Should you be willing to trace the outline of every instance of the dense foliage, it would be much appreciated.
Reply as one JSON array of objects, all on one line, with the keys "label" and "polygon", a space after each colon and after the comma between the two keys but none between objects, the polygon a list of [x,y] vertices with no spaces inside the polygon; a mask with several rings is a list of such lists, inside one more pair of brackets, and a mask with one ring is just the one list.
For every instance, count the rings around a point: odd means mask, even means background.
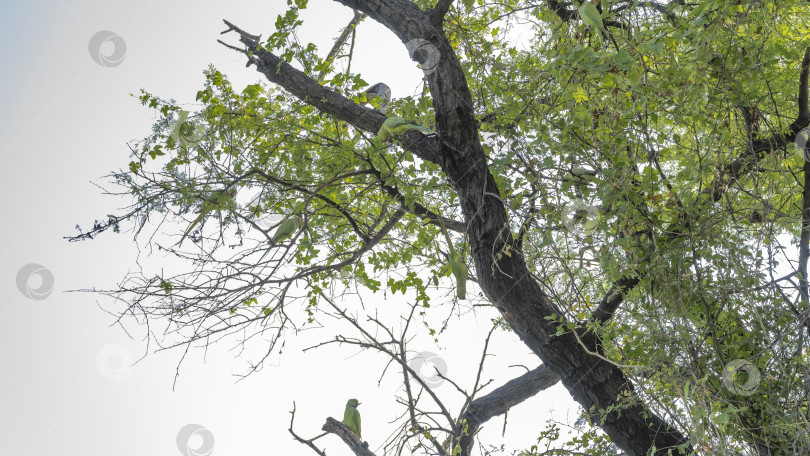
[{"label": "dense foliage", "polygon": [[[489,246],[495,262],[518,255],[560,312],[550,324],[558,334],[596,335],[598,356],[615,364],[633,383],[638,399],[684,435],[699,454],[800,454],[810,452],[809,308],[804,277],[808,233],[806,162],[794,143],[809,120],[800,70],[810,43],[810,3],[804,0],[667,2],[603,1],[599,6],[609,37],[581,25],[575,3],[465,0],[452,5],[440,24],[466,77],[475,123],[488,167],[510,222],[501,228],[505,244]],[[458,192],[441,165],[414,154],[413,136],[389,144],[378,141],[366,118],[339,119],[277,85],[252,84],[239,91],[213,66],[191,114],[174,102],[143,92],[139,101],[161,113],[152,133],[133,147],[133,162],[114,179],[135,199],[130,211],[99,225],[84,237],[131,219],[140,230],[163,218],[174,222],[193,219],[214,191],[237,189],[237,198],[219,203],[190,234],[181,252],[173,247],[187,225],[167,224],[159,237],[141,236],[189,260],[193,269],[166,277],[150,271],[127,279],[119,291],[135,313],[168,320],[187,342],[249,330],[277,332],[316,321],[325,298],[347,291],[334,283],[408,296],[424,317],[445,305],[499,304],[468,282],[468,301],[456,301],[442,224],[470,269],[470,282],[496,274],[476,261],[467,229],[475,217],[462,211]],[[324,87],[361,103],[368,80],[345,70],[350,53],[330,66],[323,51],[297,41],[295,31],[307,25],[298,18],[308,2],[296,0],[276,22],[276,31],[259,45],[310,76],[329,70]],[[393,99],[385,114],[418,120],[445,140],[455,135],[437,123],[431,86],[425,85],[421,95]],[[556,434],[551,429],[528,454],[604,454],[608,443],[590,431],[579,444],[558,442],[559,453],[544,452]],[[289,242],[274,245],[269,241],[280,220],[297,214],[305,225]],[[292,299],[288,291],[306,287],[306,297]],[[305,308],[304,319],[285,309]],[[609,313],[594,319],[599,304]],[[435,2],[418,1],[426,12]],[[509,318],[495,322],[509,329]]]}]

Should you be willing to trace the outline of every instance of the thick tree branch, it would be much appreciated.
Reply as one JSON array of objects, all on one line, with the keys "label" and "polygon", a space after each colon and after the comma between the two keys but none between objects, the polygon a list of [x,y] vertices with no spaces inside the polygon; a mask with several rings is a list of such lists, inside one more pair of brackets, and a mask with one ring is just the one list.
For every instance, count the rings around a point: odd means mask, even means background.
[{"label": "thick tree branch", "polygon": [[550,10],[556,14],[561,20],[566,21],[570,21],[578,17],[577,9],[570,10],[565,7],[571,4],[566,2],[561,2],[554,0],[545,0]]},{"label": "thick tree branch", "polygon": [[636,276],[635,277],[628,276],[618,279],[602,299],[591,317],[593,322],[603,323],[610,319],[621,304],[626,293],[631,290],[640,283],[640,278]]},{"label": "thick tree branch", "polygon": [[329,416],[322,428],[323,431],[334,434],[341,438],[355,455],[360,456],[375,456],[359,438],[344,424]]},{"label": "thick tree branch", "polygon": [[464,435],[459,436],[459,444],[462,450],[460,455],[470,455],[472,450],[475,436],[480,426],[490,419],[503,414],[516,405],[532,397],[538,393],[556,384],[561,379],[544,364],[508,382],[486,395],[474,400],[467,408],[458,422],[468,425]]},{"label": "thick tree branch", "polygon": [[482,424],[492,418],[503,414],[516,405],[526,400],[540,392],[554,385],[559,381],[559,377],[544,364],[516,378],[511,380],[486,395],[472,401],[462,417],[470,423]]},{"label": "thick tree branch", "polygon": [[[341,95],[336,93],[321,85],[304,73],[296,69],[272,53],[260,48],[252,35],[246,32],[227,21],[224,21],[229,28],[226,32],[233,31],[239,33],[241,41],[249,50],[248,64],[255,64],[259,72],[263,73],[269,81],[277,84],[295,96],[323,112],[350,123],[360,129],[376,134],[385,119],[382,113],[364,107]],[[436,163],[439,161],[438,141],[415,131],[410,131],[402,135],[404,147],[423,159]]]},{"label": "thick tree branch", "polygon": [[431,22],[435,25],[440,27],[449,9],[453,2],[453,0],[439,0],[435,7],[431,11]]},{"label": "thick tree branch", "polygon": [[[803,154],[805,161],[803,166],[804,176],[802,210],[800,240],[799,259],[799,286],[802,299],[806,305],[808,302],[808,260],[810,257],[810,164],[807,160],[808,155],[807,150],[807,144],[805,144],[805,150]],[[799,118],[810,119],[810,108],[808,108],[808,75],[810,72],[810,48],[805,53],[802,65],[802,70],[801,77],[802,85],[799,95]]]},{"label": "thick tree branch", "polygon": [[810,73],[810,47],[805,52],[802,64],[800,77],[799,100],[798,98],[799,114],[797,121],[801,123],[802,121],[807,122],[810,118],[810,104],[808,104],[808,91],[810,91],[809,85]]},{"label": "thick tree branch", "polygon": [[802,207],[801,226],[798,264],[799,280],[799,289],[802,300],[806,305],[808,302],[808,260],[810,257],[810,162],[805,161],[803,166],[804,176],[804,182],[802,196]]}]

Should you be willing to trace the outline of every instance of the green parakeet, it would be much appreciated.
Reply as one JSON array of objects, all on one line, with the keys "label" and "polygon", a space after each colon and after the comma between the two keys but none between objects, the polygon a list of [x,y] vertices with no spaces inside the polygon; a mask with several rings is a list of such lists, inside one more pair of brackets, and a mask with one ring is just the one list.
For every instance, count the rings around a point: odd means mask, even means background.
[{"label": "green parakeet", "polygon": [[195,220],[191,224],[184,233],[178,244],[178,247],[197,224],[199,224],[206,215],[215,210],[222,210],[232,202],[236,194],[236,189],[224,189],[212,193],[203,203],[199,214]]},{"label": "green parakeet", "polygon": [[457,295],[458,299],[466,299],[466,283],[468,275],[468,268],[454,248],[451,240],[444,225],[440,218],[443,233],[447,241],[450,254],[447,256],[451,271],[456,280],[457,290]]},{"label": "green parakeet", "polygon": [[301,227],[303,222],[302,219],[296,216],[294,216],[284,220],[279,226],[273,236],[272,240],[274,245],[293,236]]},{"label": "green parakeet", "polygon": [[344,414],[343,423],[344,424],[357,435],[358,438],[362,438],[361,435],[361,420],[360,415],[357,409],[359,403],[357,399],[351,399],[347,402]]},{"label": "green parakeet", "polygon": [[578,10],[580,18],[581,18],[584,25],[591,27],[600,31],[603,37],[607,37],[608,33],[603,24],[602,18],[596,6],[589,0],[583,0]]},{"label": "green parakeet", "polygon": [[435,132],[429,129],[415,125],[408,120],[398,117],[388,117],[383,124],[378,132],[377,136],[380,141],[386,142],[390,139],[392,135],[401,135],[412,129],[415,129],[430,134],[435,134]]},{"label": "green parakeet", "polygon": [[461,259],[459,254],[452,251],[448,258],[451,270],[456,279],[457,285],[457,297],[460,299],[466,299],[466,282],[468,275],[468,269],[465,263]]}]

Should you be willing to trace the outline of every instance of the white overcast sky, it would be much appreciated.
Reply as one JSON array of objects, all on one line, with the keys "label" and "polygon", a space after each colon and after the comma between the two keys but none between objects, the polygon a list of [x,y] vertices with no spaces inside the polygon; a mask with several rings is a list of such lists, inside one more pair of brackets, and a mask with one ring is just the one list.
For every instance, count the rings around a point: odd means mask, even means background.
[{"label": "white overcast sky", "polygon": [[[220,36],[224,18],[253,33],[267,36],[287,3],[281,0],[261,1],[160,0],[139,2],[71,0],[43,0],[0,5],[1,60],[5,68],[0,86],[0,190],[6,195],[0,243],[0,454],[19,456],[70,455],[181,455],[176,439],[186,425],[198,424],[207,430],[192,436],[192,450],[213,435],[215,455],[315,454],[292,439],[287,431],[293,400],[297,405],[296,432],[306,437],[317,436],[327,415],[340,419],[346,399],[356,397],[362,402],[363,436],[375,451],[394,429],[390,423],[401,410],[394,403],[400,375],[390,374],[377,386],[384,360],[374,355],[330,348],[302,354],[301,349],[324,338],[329,332],[312,331],[288,340],[283,357],[271,360],[271,365],[238,384],[233,376],[247,369],[251,353],[238,357],[233,343],[222,342],[206,352],[194,349],[184,362],[176,389],[171,389],[182,350],[155,352],[156,345],[145,346],[135,324],[134,340],[113,323],[109,301],[100,296],[66,290],[112,287],[136,266],[137,252],[131,233],[106,234],[90,242],[68,243],[62,236],[74,234],[77,223],[85,227],[129,202],[104,195],[92,183],[105,183],[103,176],[130,163],[127,142],[147,135],[156,117],[129,95],[143,88],[158,96],[175,99],[191,106],[204,78],[202,72],[211,63],[228,76],[238,89],[262,79],[253,67],[245,68],[244,57],[217,44],[218,37],[236,44],[236,35]],[[421,73],[396,37],[369,19],[359,26],[353,68],[369,82],[386,81],[397,98],[418,92]],[[494,311],[482,310],[476,317],[468,315],[436,344],[427,339],[414,349],[438,353],[448,364],[448,375],[468,388]],[[513,448],[531,445],[548,417],[572,420],[571,398],[559,384],[510,411],[506,435]],[[311,0],[300,39],[317,43],[323,56],[353,12],[328,0]],[[494,378],[493,387],[524,372],[516,363],[533,368],[540,363],[512,333],[496,334],[484,378]],[[118,36],[127,47],[120,65],[105,68],[92,60],[88,47],[92,37],[104,29]],[[317,440],[332,456],[351,454],[335,436]],[[488,423],[481,436],[499,444],[503,418]],[[53,276],[53,291],[29,299],[23,291],[40,287]],[[456,408],[461,399],[447,383],[437,390]],[[16,278],[37,268],[30,263],[44,267],[20,288]],[[371,302],[396,306],[378,293]],[[101,52],[113,52],[112,43],[107,43]]]}]

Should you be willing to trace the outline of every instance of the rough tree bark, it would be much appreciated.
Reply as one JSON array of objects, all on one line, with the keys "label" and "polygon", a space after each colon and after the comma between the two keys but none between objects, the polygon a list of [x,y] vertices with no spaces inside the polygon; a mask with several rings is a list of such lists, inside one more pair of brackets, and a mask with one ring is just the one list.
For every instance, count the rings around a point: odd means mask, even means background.
[{"label": "rough tree bark", "polygon": [[560,378],[544,364],[510,381],[486,395],[471,402],[459,419],[459,429],[455,432],[461,451],[460,455],[468,455],[472,454],[474,439],[481,425],[490,419],[503,414],[516,405],[559,382]]},{"label": "rough tree bark", "polygon": [[332,417],[328,417],[322,428],[322,430],[339,436],[354,453],[358,456],[376,456],[368,449],[368,445],[363,443],[361,439],[356,436],[347,426]]}]

